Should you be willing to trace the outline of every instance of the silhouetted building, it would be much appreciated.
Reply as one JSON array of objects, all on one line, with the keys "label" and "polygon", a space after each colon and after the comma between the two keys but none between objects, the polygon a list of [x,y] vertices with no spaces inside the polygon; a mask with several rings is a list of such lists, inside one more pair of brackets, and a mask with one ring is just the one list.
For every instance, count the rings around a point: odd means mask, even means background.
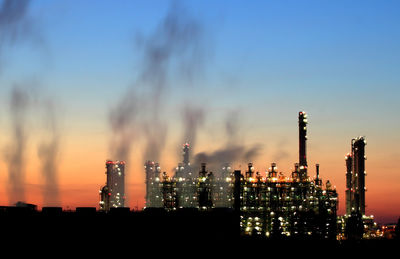
[{"label": "silhouetted building", "polygon": [[15,205],[15,207],[20,208],[24,208],[35,211],[37,210],[37,205],[24,202],[20,201],[18,201]]}]

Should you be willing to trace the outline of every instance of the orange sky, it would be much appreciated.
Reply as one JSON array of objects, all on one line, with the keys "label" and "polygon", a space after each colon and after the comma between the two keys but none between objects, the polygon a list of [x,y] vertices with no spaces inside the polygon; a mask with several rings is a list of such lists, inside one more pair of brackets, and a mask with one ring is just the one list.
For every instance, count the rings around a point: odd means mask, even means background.
[{"label": "orange sky", "polygon": [[[96,134],[75,133],[66,136],[62,139],[63,147],[59,159],[59,188],[63,207],[72,209],[78,206],[98,206],[99,196],[98,192],[101,186],[105,184],[105,162],[108,157],[108,140],[103,131]],[[400,214],[400,202],[398,198],[400,187],[400,183],[397,178],[396,155],[387,156],[383,152],[389,143],[377,143],[367,137],[366,156],[367,154],[366,167],[367,174],[366,185],[368,190],[366,194],[367,214],[375,215],[378,222],[395,222]],[[324,182],[329,179],[333,185],[337,187],[339,195],[339,214],[343,214],[345,209],[344,195],[345,177],[345,164],[344,155],[350,151],[350,140],[340,136],[333,137],[325,134],[323,127],[317,127],[312,124],[308,126],[311,131],[308,135],[308,152],[309,175],[315,176],[315,163],[320,163],[320,173]],[[298,160],[298,150],[296,116],[290,128],[285,128],[280,131],[270,130],[269,136],[262,136],[261,130],[256,130],[252,136],[244,138],[244,142],[249,143],[263,142],[264,146],[262,153],[253,163],[256,170],[264,173],[272,162],[277,162],[278,170],[289,176],[294,163]],[[126,184],[126,194],[129,207],[141,209],[144,205],[145,190],[143,164],[139,153],[140,148],[140,142],[132,154],[130,163],[126,167],[127,171]],[[35,139],[31,138],[27,151],[26,184],[26,201],[43,206],[42,184],[43,179],[38,170],[39,166],[35,148]],[[161,166],[167,173],[172,174],[172,170],[180,160],[179,154],[181,146],[176,139],[171,138],[164,151]],[[2,163],[0,169],[3,173],[0,176],[0,184],[6,188],[0,189],[0,204],[7,205],[8,199],[6,186],[8,181],[6,164]],[[207,141],[203,143],[214,143],[207,146],[199,141],[196,149],[201,151],[214,150],[222,143]],[[287,154],[275,161],[278,149]],[[234,165],[234,169],[246,169],[246,163]],[[199,139],[207,139],[207,130],[199,135]]]}]

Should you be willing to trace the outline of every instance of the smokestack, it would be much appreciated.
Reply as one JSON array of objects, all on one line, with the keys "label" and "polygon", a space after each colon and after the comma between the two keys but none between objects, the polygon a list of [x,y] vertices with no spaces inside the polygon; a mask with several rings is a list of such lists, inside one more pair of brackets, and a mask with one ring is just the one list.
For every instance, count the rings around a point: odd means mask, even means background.
[{"label": "smokestack", "polygon": [[346,166],[346,189],[345,193],[346,197],[346,213],[347,215],[351,215],[352,209],[352,167],[353,159],[351,154],[349,153],[345,156]]},{"label": "smokestack", "polygon": [[300,176],[303,181],[307,176],[307,165],[306,150],[307,130],[307,114],[303,111],[299,113],[299,122],[298,120],[299,126],[299,156]]}]

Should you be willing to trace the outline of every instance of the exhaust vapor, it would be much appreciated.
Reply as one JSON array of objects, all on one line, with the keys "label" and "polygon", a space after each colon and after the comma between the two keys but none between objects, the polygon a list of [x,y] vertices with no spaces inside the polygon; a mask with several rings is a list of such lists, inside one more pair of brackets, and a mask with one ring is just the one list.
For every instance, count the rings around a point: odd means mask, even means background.
[{"label": "exhaust vapor", "polygon": [[137,38],[137,47],[141,54],[141,69],[136,81],[127,91],[115,106],[110,110],[110,121],[112,133],[112,139],[110,145],[110,149],[113,159],[122,160],[129,160],[133,143],[144,141],[143,160],[159,161],[166,142],[168,130],[168,123],[164,113],[171,77],[176,76],[190,81],[202,63],[202,27],[199,22],[186,14],[186,10],[174,2],[170,7],[168,13],[151,34],[145,36],[141,35]]},{"label": "exhaust vapor", "polygon": [[232,111],[227,114],[225,122],[225,130],[226,134],[225,141],[225,145],[221,148],[212,152],[200,152],[195,155],[195,165],[199,168],[200,163],[207,163],[207,167],[211,168],[213,170],[219,169],[222,164],[229,163],[231,164],[235,162],[241,163],[242,162],[250,162],[258,156],[262,148],[262,145],[254,145],[250,147],[246,147],[242,142],[240,137],[239,116],[238,111]]},{"label": "exhaust vapor", "polygon": [[[25,201],[26,191],[25,173],[27,143],[29,136],[29,132],[27,128],[29,116],[28,116],[31,111],[36,115],[38,110],[32,109],[43,106],[46,125],[45,126],[47,137],[39,144],[38,151],[40,162],[41,172],[44,177],[43,194],[45,205],[57,205],[59,202],[59,195],[57,177],[57,165],[56,160],[59,147],[59,135],[57,130],[56,111],[57,106],[49,101],[39,100],[35,92],[34,82],[29,82],[22,85],[14,85],[11,90],[10,95],[10,103],[11,133],[11,142],[4,152],[8,170],[8,196],[10,204],[14,204],[18,201]],[[12,45],[29,41],[36,43],[38,39],[43,43],[40,33],[37,29],[34,21],[29,15],[31,0],[3,0],[0,4],[0,67],[2,64],[2,58],[4,50],[8,45]]]},{"label": "exhaust vapor", "polygon": [[59,132],[57,120],[57,108],[54,103],[50,100],[46,100],[42,102],[42,106],[44,111],[44,126],[46,137],[39,143],[38,150],[38,155],[40,162],[40,170],[44,178],[43,193],[43,206],[59,206],[60,202],[58,182],[58,169],[57,165],[59,149],[60,144],[59,141]]},{"label": "exhaust vapor", "polygon": [[25,171],[26,159],[25,154],[27,143],[26,125],[27,119],[27,114],[31,100],[31,96],[25,89],[15,86],[12,90],[10,98],[10,111],[12,127],[12,134],[11,143],[5,152],[5,157],[8,169],[8,196],[10,204],[14,204],[18,201],[25,201]]}]

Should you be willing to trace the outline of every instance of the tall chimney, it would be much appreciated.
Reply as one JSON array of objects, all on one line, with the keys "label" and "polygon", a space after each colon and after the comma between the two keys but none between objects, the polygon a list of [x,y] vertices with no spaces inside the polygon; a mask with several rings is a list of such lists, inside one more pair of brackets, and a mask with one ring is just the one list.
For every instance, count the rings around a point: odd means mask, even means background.
[{"label": "tall chimney", "polygon": [[353,167],[353,159],[352,154],[348,153],[345,157],[346,163],[346,188],[345,192],[346,200],[346,214],[349,215],[351,214],[352,210],[352,193],[353,189],[352,178],[353,171],[352,173]]},{"label": "tall chimney", "polygon": [[304,111],[300,111],[302,112],[299,112],[299,122],[298,120],[299,126],[299,158],[300,174],[300,178],[303,179],[307,178],[307,165],[306,150],[307,130],[307,115]]}]

